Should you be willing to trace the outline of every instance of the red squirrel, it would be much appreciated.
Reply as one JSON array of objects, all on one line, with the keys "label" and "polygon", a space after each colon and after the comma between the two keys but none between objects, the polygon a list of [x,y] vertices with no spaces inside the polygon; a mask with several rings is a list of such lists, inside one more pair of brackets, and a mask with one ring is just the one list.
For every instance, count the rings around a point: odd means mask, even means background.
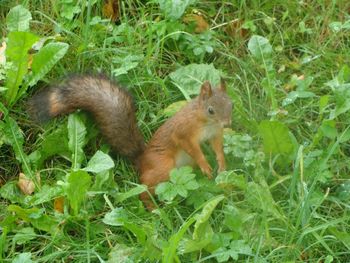
[{"label": "red squirrel", "polygon": [[[207,80],[201,86],[200,94],[164,123],[155,133],[147,145],[137,125],[134,105],[132,96],[124,89],[107,78],[99,76],[81,75],[66,79],[62,84],[37,92],[29,101],[29,112],[32,118],[40,122],[44,122],[56,116],[70,113],[80,108],[92,114],[108,144],[110,144],[113,152],[125,156],[131,160],[140,174],[141,183],[147,185],[150,193],[154,194],[155,187],[160,183],[169,180],[169,173],[172,169],[187,165],[198,165],[202,172],[211,179],[212,169],[208,163],[201,149],[201,143],[207,141],[209,142],[216,155],[219,171],[225,170],[225,159],[223,149],[223,127],[231,125],[232,102],[226,92],[226,88],[223,81],[214,89]],[[148,209],[153,209],[153,204],[148,193],[144,192],[139,196]]]}]

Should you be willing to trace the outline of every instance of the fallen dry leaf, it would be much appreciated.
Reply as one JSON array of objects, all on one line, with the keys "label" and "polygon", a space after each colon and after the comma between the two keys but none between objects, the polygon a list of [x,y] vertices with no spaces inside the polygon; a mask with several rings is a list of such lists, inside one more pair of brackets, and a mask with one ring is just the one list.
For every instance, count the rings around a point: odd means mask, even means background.
[{"label": "fallen dry leaf", "polygon": [[209,29],[209,25],[205,19],[204,19],[203,15],[199,14],[187,14],[183,19],[184,22],[188,24],[190,23],[194,23],[195,25],[195,32],[197,33],[201,33]]},{"label": "fallen dry leaf", "polygon": [[301,74],[303,75],[298,76],[297,79],[300,80],[304,80],[305,79],[305,75]]},{"label": "fallen dry leaf", "polygon": [[242,27],[243,25],[243,24],[242,20],[238,19],[235,19],[228,23],[225,29],[225,32],[230,36],[234,38],[238,38],[237,37],[241,38],[245,38],[248,36],[249,30],[246,29]]},{"label": "fallen dry leaf", "polygon": [[105,17],[110,18],[114,23],[119,17],[119,0],[106,0],[102,10]]},{"label": "fallen dry leaf", "polygon": [[58,197],[54,199],[54,210],[60,213],[63,213],[64,211],[64,197]]},{"label": "fallen dry leaf", "polygon": [[17,184],[20,189],[21,190],[23,194],[27,195],[31,195],[34,191],[35,190],[35,186],[34,182],[26,177],[25,174],[21,173],[19,175],[19,179]]}]

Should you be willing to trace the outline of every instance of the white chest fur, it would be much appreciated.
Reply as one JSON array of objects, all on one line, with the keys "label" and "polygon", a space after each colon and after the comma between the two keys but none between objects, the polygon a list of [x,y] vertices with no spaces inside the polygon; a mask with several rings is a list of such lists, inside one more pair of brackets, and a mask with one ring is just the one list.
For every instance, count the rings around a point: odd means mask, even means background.
[{"label": "white chest fur", "polygon": [[[214,137],[219,132],[221,128],[220,124],[208,124],[203,127],[200,134],[199,139],[201,143],[206,141]],[[190,166],[194,166],[195,164],[193,158],[184,151],[182,150],[181,150],[177,153],[176,158],[176,166],[177,168],[188,165]]]},{"label": "white chest fur", "polygon": [[201,131],[200,138],[200,142],[204,142],[214,137],[219,132],[221,128],[220,124],[214,123],[216,124],[208,124],[203,127]]}]

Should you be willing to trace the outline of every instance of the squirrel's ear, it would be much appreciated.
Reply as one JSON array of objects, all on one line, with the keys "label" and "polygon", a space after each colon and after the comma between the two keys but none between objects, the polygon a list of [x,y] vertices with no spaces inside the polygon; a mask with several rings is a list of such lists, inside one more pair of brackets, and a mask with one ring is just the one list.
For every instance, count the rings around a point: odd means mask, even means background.
[{"label": "squirrel's ear", "polygon": [[201,100],[205,100],[211,97],[212,96],[212,92],[211,83],[210,85],[209,81],[205,81],[202,85],[201,87],[200,96]]},{"label": "squirrel's ear", "polygon": [[225,92],[226,92],[226,83],[222,77],[220,80],[220,83],[217,88],[222,91]]}]

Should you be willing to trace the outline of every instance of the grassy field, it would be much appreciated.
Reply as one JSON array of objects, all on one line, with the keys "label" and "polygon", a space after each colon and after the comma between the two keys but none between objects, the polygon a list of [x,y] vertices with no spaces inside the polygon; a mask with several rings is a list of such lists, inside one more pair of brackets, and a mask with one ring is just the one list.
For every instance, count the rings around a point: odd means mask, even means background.
[{"label": "grassy field", "polygon": [[[211,1],[189,0],[82,1],[68,0],[46,1],[0,1],[0,151],[0,262],[273,262],[350,262],[350,168],[350,2],[345,0],[321,1]],[[196,169],[183,168],[172,172],[172,180],[159,190],[156,199],[158,210],[147,212],[137,195],[145,190],[128,160],[109,156],[109,146],[103,141],[93,120],[85,112],[77,112],[40,126],[29,119],[26,100],[38,90],[76,73],[104,74],[118,81],[132,93],[138,108],[137,119],[147,141],[159,126],[187,100],[197,94],[202,81],[209,79],[214,85],[224,76],[234,105],[232,127],[225,132],[225,151],[228,170],[209,180]],[[213,151],[204,146],[207,158],[213,167],[217,168]]]}]

